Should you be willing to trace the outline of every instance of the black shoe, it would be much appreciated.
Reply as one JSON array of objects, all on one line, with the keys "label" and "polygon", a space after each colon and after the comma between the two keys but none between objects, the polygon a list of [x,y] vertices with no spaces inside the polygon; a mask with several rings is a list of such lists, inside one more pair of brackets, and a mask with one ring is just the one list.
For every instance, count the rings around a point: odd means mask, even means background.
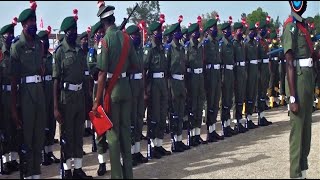
[{"label": "black shoe", "polygon": [[181,147],[183,147],[184,150],[188,150],[191,149],[190,146],[189,146],[185,144],[181,141],[179,142],[177,143],[179,143]]},{"label": "black shoe", "polygon": [[44,159],[42,163],[43,166],[48,166],[52,164],[53,162],[53,160],[49,157],[47,153],[44,154]]},{"label": "black shoe", "polygon": [[148,140],[148,138],[142,134],[141,135],[141,140]]},{"label": "black shoe", "polygon": [[269,123],[266,119],[265,117],[261,118],[259,117],[258,125],[261,126],[268,126],[269,124]]},{"label": "black shoe", "polygon": [[56,163],[60,163],[60,159],[56,158],[52,152],[50,152],[47,154],[48,158],[49,158],[53,161],[51,162],[58,164]]},{"label": "black shoe", "polygon": [[254,129],[258,127],[257,125],[252,122],[252,120],[249,120],[247,123],[248,130],[249,129]]},{"label": "black shoe", "polygon": [[65,171],[64,174],[65,172],[63,179],[73,179],[73,177],[71,169],[69,170],[65,170]]},{"label": "black shoe", "polygon": [[83,168],[78,168],[80,169],[74,169],[73,174],[73,179],[93,179],[93,177],[91,176],[87,176],[86,173],[81,169]]},{"label": "black shoe", "polygon": [[235,129],[237,129],[237,132],[240,133],[244,133],[248,130],[240,123],[237,123]]},{"label": "black shoe", "polygon": [[224,127],[223,129],[224,137],[232,137],[231,131],[229,131],[227,127]]},{"label": "black shoe", "polygon": [[161,147],[155,147],[155,151],[158,151],[161,155],[162,156],[172,155],[171,154],[171,152],[164,149],[163,146],[159,146]]},{"label": "black shoe", "polygon": [[227,128],[227,132],[228,130],[231,134],[233,136],[238,134],[236,130],[232,129],[231,126],[228,126]]},{"label": "black shoe", "polygon": [[139,153],[135,153],[135,159],[138,164],[144,163],[148,163],[148,158],[144,157],[141,153],[140,151]]},{"label": "black shoe", "polygon": [[54,139],[54,144],[58,144],[59,142],[59,140],[58,139]]},{"label": "black shoe", "polygon": [[181,146],[180,142],[175,142],[174,145],[174,149],[172,146],[171,150],[172,148],[172,152],[184,152],[184,148]]},{"label": "black shoe", "polygon": [[274,102],[273,103],[273,108],[276,108],[280,106],[278,103]]},{"label": "black shoe", "polygon": [[196,142],[196,137],[195,136],[191,136],[190,139],[190,146],[191,146],[195,147],[199,145],[197,141]]},{"label": "black shoe", "polygon": [[224,140],[224,136],[220,136],[216,131],[213,131],[212,134],[215,138],[215,139],[220,140]]},{"label": "black shoe", "polygon": [[155,147],[150,150],[152,151],[151,158],[154,159],[158,159],[162,158],[162,157],[161,153],[156,150],[156,147]]},{"label": "black shoe", "polygon": [[106,167],[106,163],[103,163],[99,164],[99,167],[97,171],[98,176],[104,176],[106,173],[107,172]]},{"label": "black shoe", "polygon": [[208,143],[217,142],[218,141],[215,137],[213,133],[208,133],[207,136],[207,141]]},{"label": "black shoe", "polygon": [[4,163],[3,166],[2,173],[1,171],[2,175],[10,175],[12,172],[10,168],[8,163]]},{"label": "black shoe", "polygon": [[14,172],[19,171],[19,163],[15,160],[13,161],[8,162],[8,166],[11,172]]},{"label": "black shoe", "polygon": [[83,155],[86,155],[86,153],[87,152],[83,151]]}]

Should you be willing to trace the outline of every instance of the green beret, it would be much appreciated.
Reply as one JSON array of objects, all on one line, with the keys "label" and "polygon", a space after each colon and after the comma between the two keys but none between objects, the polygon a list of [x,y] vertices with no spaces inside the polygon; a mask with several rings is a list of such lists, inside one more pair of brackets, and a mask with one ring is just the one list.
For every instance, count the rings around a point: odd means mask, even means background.
[{"label": "green beret", "polygon": [[221,26],[221,30],[224,30],[230,27],[230,23],[226,22],[227,23],[223,23]]},{"label": "green beret", "polygon": [[102,24],[99,20],[96,24],[91,27],[91,38],[95,37],[94,36],[102,26]]},{"label": "green beret", "polygon": [[13,24],[9,24],[1,28],[0,33],[0,35],[4,35],[6,33],[11,31],[12,33],[14,30],[14,25]]},{"label": "green beret", "polygon": [[204,26],[204,31],[203,29],[204,32],[208,30],[210,28],[217,24],[217,20],[215,19],[209,19]]},{"label": "green beret", "polygon": [[83,32],[79,37],[79,40],[84,39],[82,38],[88,37],[88,33],[87,32]]},{"label": "green beret", "polygon": [[113,6],[107,5],[109,6],[101,6],[99,9],[98,14],[97,12],[97,17],[100,17],[100,19],[103,19],[108,17],[114,14],[115,7]]},{"label": "green beret", "polygon": [[135,34],[133,33],[139,32],[139,27],[135,25],[133,25],[129,26],[127,29],[126,27],[126,32],[130,35]]},{"label": "green beret", "polygon": [[259,29],[260,27],[260,29],[265,28],[267,27],[267,23],[266,20],[261,20],[263,21],[260,21]]},{"label": "green beret", "polygon": [[188,33],[190,34],[194,33],[194,32],[199,30],[199,26],[198,23],[194,23],[190,25],[188,29]]},{"label": "green beret", "polygon": [[256,29],[255,24],[256,23],[251,22],[249,25],[249,30],[255,30]]},{"label": "green beret", "polygon": [[243,27],[242,23],[238,22],[235,22],[233,26],[234,30],[241,29],[243,29]]},{"label": "green beret", "polygon": [[169,33],[173,33],[179,30],[180,29],[181,31],[180,23],[176,23],[170,26],[172,27],[170,27],[169,31],[170,29]]},{"label": "green beret", "polygon": [[188,33],[188,29],[186,28],[182,29],[181,31],[183,35]]},{"label": "green beret", "polygon": [[48,35],[47,31],[40,31],[38,34],[39,38],[45,38],[46,35],[48,38]]},{"label": "green beret", "polygon": [[24,22],[30,18],[32,17],[36,17],[36,15],[35,11],[29,8],[30,9],[26,9],[20,13],[18,20],[18,22]]},{"label": "green beret", "polygon": [[60,28],[60,31],[66,31],[72,27],[76,26],[77,24],[77,23],[74,17],[72,16],[68,16],[70,17],[66,17],[63,21]]},{"label": "green beret", "polygon": [[161,29],[162,24],[158,22],[155,21],[153,22],[149,25],[148,31],[151,35],[153,33],[151,32],[158,30],[160,27]]},{"label": "green beret", "polygon": [[275,32],[271,32],[273,33],[270,33],[270,39],[274,39],[277,38],[277,34]]}]

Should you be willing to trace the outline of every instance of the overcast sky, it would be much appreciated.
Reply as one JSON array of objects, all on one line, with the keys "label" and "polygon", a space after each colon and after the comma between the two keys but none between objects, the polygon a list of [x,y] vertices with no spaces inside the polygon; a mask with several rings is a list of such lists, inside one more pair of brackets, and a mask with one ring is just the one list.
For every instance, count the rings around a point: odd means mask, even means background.
[{"label": "overcast sky", "polygon": [[[237,21],[240,17],[242,13],[250,13],[260,7],[265,11],[273,18],[279,16],[281,21],[284,21],[290,13],[290,9],[288,1],[238,1],[229,1],[224,2],[214,1],[192,1],[188,2],[172,1],[160,1],[161,13],[164,13],[166,17],[166,23],[171,24],[176,23],[179,15],[183,15],[184,17],[182,24],[185,25],[196,22],[197,16],[209,12],[216,10],[219,14],[222,21],[227,20],[229,16],[232,16],[234,21]],[[96,16],[97,10],[97,1],[37,1],[38,6],[37,10],[38,24],[39,27],[41,16],[43,19],[45,28],[49,25],[54,29],[59,29],[61,23],[65,17],[73,15],[72,14],[73,9],[77,8],[79,12],[78,29],[78,33],[84,32],[88,26],[95,24],[100,19]],[[0,4],[1,9],[0,18],[0,26],[2,27],[12,21],[13,17],[18,17],[23,10],[29,7],[29,1],[1,1]],[[108,4],[115,6],[115,10],[116,22],[118,25],[122,22],[123,18],[127,16],[126,12],[126,8],[130,6],[133,7],[137,1],[104,1]],[[320,1],[309,1],[307,10],[303,17],[313,16],[320,13]],[[21,33],[21,26],[19,23],[16,27],[16,33]]]}]

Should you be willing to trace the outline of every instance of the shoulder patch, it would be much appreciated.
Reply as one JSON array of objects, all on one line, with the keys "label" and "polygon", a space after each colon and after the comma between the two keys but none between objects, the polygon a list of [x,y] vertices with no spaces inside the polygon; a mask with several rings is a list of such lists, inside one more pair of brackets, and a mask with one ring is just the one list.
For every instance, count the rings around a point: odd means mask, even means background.
[{"label": "shoulder patch", "polygon": [[102,39],[99,43],[98,48],[101,48],[102,46],[106,49],[108,49],[107,45],[107,41],[106,43],[105,39]]},{"label": "shoulder patch", "polygon": [[151,48],[152,47],[152,43],[150,42],[146,42],[148,43],[144,46],[147,48]]},{"label": "shoulder patch", "polygon": [[60,44],[55,48],[54,53],[63,45],[61,44]]},{"label": "shoulder patch", "polygon": [[170,42],[169,44],[166,44],[164,48],[165,48],[166,51],[169,51],[170,50],[172,46]]},{"label": "shoulder patch", "polygon": [[219,42],[219,46],[222,46],[224,42],[222,41],[224,40],[220,40]]},{"label": "shoulder patch", "polygon": [[209,43],[209,39],[207,38],[205,39],[204,39],[203,43],[204,45],[208,43]]},{"label": "shoulder patch", "polygon": [[12,41],[12,43],[16,43],[20,38],[20,35],[16,36]]},{"label": "shoulder patch", "polygon": [[90,48],[89,51],[89,57],[93,57],[94,55],[95,48],[94,50],[94,48]]}]

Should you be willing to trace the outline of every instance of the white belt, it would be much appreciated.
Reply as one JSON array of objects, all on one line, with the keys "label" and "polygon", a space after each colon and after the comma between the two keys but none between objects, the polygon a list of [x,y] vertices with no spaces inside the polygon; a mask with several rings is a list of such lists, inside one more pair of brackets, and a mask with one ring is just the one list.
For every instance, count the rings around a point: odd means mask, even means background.
[{"label": "white belt", "polygon": [[266,64],[267,63],[269,63],[269,59],[263,59],[262,62]]},{"label": "white belt", "polygon": [[278,57],[274,57],[271,59],[277,61],[278,59]]},{"label": "white belt", "polygon": [[[126,72],[122,73],[121,73],[119,78],[125,78],[126,76]],[[110,78],[112,78],[113,74],[108,72],[107,75],[108,80]]]},{"label": "white belt", "polygon": [[2,85],[2,90],[7,91],[11,91],[11,85]]},{"label": "white belt", "polygon": [[94,81],[94,84],[98,84],[98,81]]},{"label": "white belt", "polygon": [[[38,83],[42,82],[42,77],[38,75],[33,75],[35,76],[29,76],[25,77],[25,83],[29,84],[30,83]],[[24,79],[21,79],[21,83],[24,83],[23,80]]]},{"label": "white belt", "polygon": [[44,80],[45,78],[45,81],[52,81],[52,76],[50,75],[46,75],[48,76],[45,76]]},{"label": "white belt", "polygon": [[[80,84],[70,84],[64,83],[64,87],[66,90],[66,88],[71,91],[80,91],[82,88],[82,83]],[[67,86],[68,84],[68,88]]]},{"label": "white belt", "polygon": [[139,80],[143,78],[143,77],[142,73],[135,73],[137,74],[132,74],[130,75],[130,79]]},{"label": "white belt", "polygon": [[212,67],[212,64],[207,64],[206,67],[206,69],[211,69],[213,66],[213,69],[218,70],[222,67],[221,66],[220,64],[214,64]]},{"label": "white belt", "polygon": [[313,62],[312,58],[308,58],[306,59],[301,59],[294,61],[294,66],[296,66],[298,60],[300,67],[313,67]]},{"label": "white belt", "polygon": [[173,79],[178,80],[184,80],[184,75],[174,74],[172,76]]},{"label": "white belt", "polygon": [[158,73],[153,73],[153,78],[164,78],[164,72],[160,72]]},{"label": "white belt", "polygon": [[198,69],[194,69],[193,72],[196,74],[200,74],[204,71],[203,70],[202,68],[196,68]]},{"label": "white belt", "polygon": [[239,62],[237,62],[237,66],[245,66],[246,63],[243,61]]},{"label": "white belt", "polygon": [[258,64],[258,60],[250,60],[250,64]]},{"label": "white belt", "polygon": [[191,72],[191,68],[187,68],[187,72],[190,73]]},{"label": "white belt", "polygon": [[286,63],[286,60],[282,60],[284,61],[279,61],[279,64],[284,63]]},{"label": "white belt", "polygon": [[232,65],[225,65],[225,68],[229,70],[233,70],[234,66]]},{"label": "white belt", "polygon": [[85,74],[87,76],[91,75],[90,74],[89,71],[85,71],[84,75]]}]

